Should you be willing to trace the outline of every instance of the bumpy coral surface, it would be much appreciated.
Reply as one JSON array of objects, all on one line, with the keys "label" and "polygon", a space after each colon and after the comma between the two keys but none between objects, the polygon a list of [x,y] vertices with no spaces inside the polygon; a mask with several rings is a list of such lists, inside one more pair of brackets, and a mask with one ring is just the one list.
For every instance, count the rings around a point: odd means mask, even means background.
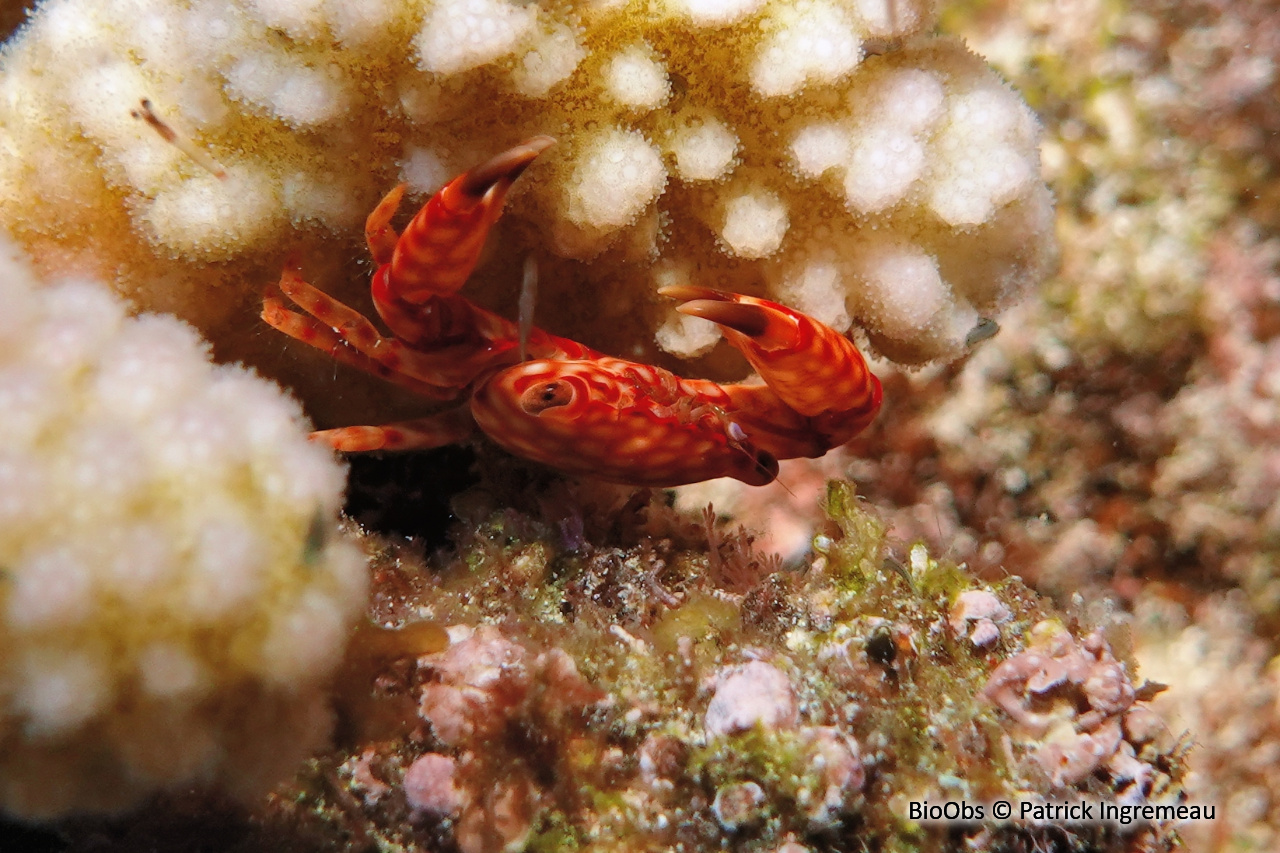
[{"label": "bumpy coral surface", "polygon": [[[349,238],[380,194],[401,180],[421,194],[485,157],[537,132],[560,138],[513,200],[502,246],[476,287],[509,306],[525,255],[534,255],[542,272],[543,325],[632,353],[660,346],[683,357],[703,353],[718,340],[706,324],[679,318],[652,291],[674,281],[768,292],[844,329],[857,322],[885,354],[910,363],[958,354],[980,317],[998,313],[1042,277],[1053,253],[1048,191],[1039,179],[1036,119],[1018,96],[958,41],[929,35],[936,21],[932,3],[853,0],[516,3],[502,0],[342,3],[55,0],[4,50],[0,216],[49,267],[94,266],[144,307],[174,310],[207,330],[227,353],[278,361],[279,340],[263,337],[247,310],[291,243],[307,247],[308,272],[349,299],[366,285]],[[324,250],[318,245],[335,233],[344,239]]]},{"label": "bumpy coral surface", "polygon": [[168,316],[127,317],[122,302],[97,282],[64,279],[39,290],[8,242],[0,246],[0,577],[0,810],[27,817],[124,808],[157,791],[210,785],[240,796],[256,796],[288,774],[326,735],[329,717],[322,684],[341,656],[349,626],[364,600],[365,566],[359,549],[338,535],[335,522],[345,472],[324,450],[307,443],[300,408],[277,388],[240,367],[210,366],[207,347],[190,327]]}]

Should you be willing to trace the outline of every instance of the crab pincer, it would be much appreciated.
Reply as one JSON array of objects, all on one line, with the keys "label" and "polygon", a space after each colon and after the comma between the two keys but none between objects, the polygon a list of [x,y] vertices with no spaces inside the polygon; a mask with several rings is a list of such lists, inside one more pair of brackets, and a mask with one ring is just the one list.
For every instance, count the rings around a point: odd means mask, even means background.
[{"label": "crab pincer", "polygon": [[847,337],[801,313],[780,304],[763,299],[694,286],[678,285],[661,288],[658,293],[682,301],[677,311],[717,323],[730,343],[742,352],[771,389],[793,410],[807,416],[847,411],[854,417],[873,416],[880,403],[880,382],[870,372],[860,351]]},{"label": "crab pincer", "polygon": [[[819,456],[859,434],[875,418],[882,401],[882,386],[853,342],[837,331],[792,308],[764,299],[694,286],[662,287],[661,294],[683,301],[677,311],[718,323],[727,340],[748,359],[782,407],[778,408],[760,386],[732,386],[744,429],[766,448],[783,458]],[[791,416],[804,416],[803,424],[797,428]]]},{"label": "crab pincer", "polygon": [[552,137],[537,136],[505,151],[447,184],[424,205],[399,236],[388,225],[401,199],[404,187],[398,187],[386,197],[366,222],[366,236],[375,259],[386,267],[391,292],[397,297],[411,303],[420,302],[430,295],[455,293],[465,284],[478,261],[490,228],[500,215],[506,195],[515,181],[542,151],[554,144]]}]

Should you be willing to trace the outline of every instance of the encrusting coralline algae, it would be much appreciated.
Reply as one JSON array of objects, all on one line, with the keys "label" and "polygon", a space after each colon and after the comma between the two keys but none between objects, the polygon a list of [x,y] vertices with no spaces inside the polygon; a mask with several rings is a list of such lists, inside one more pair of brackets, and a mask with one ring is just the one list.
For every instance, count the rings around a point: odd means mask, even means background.
[{"label": "encrusting coralline algae", "polygon": [[[915,547],[907,567],[887,561],[881,526],[844,483],[832,483],[826,503],[831,519],[810,562],[786,569],[754,552],[746,534],[719,531],[714,516],[694,525],[652,497],[620,507],[616,495],[584,487],[532,485],[523,495],[491,481],[458,499],[457,554],[441,554],[427,571],[413,549],[371,536],[378,590],[372,612],[381,627],[357,635],[343,708],[360,712],[351,737],[300,777],[267,815],[329,838],[369,837],[387,850],[454,844],[465,853],[497,851],[782,849],[1008,849],[1062,838],[1062,827],[925,825],[906,819],[909,802],[1080,797],[1116,802],[1162,802],[1177,795],[1184,746],[1146,704],[1153,687],[1133,679],[1131,665],[1115,658],[1105,630],[1091,632],[1051,612],[1016,580],[985,586]],[[1068,827],[1072,842],[1090,850],[1172,850],[1173,834],[1159,827],[1125,833],[1095,825]],[[999,640],[980,648],[954,627],[980,612],[998,626]],[[350,801],[328,795],[335,785],[350,793]]]}]

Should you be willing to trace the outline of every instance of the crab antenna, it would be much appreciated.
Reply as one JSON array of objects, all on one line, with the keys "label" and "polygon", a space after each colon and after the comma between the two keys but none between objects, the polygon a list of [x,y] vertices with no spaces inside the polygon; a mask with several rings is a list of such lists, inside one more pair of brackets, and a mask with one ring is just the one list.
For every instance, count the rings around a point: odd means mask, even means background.
[{"label": "crab antenna", "polygon": [[531,255],[525,258],[522,285],[518,306],[519,334],[519,361],[523,363],[526,359],[528,338],[533,325],[533,318],[536,299],[538,278],[536,259]]}]

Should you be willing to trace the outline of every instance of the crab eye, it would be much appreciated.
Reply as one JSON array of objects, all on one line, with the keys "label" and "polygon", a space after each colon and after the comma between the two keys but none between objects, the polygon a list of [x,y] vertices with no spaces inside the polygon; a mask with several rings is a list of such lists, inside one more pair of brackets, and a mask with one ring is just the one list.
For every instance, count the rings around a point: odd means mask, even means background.
[{"label": "crab eye", "polygon": [[551,380],[532,385],[522,393],[519,402],[520,407],[528,414],[539,415],[547,409],[565,406],[573,400],[573,391],[569,384],[562,381]]}]

